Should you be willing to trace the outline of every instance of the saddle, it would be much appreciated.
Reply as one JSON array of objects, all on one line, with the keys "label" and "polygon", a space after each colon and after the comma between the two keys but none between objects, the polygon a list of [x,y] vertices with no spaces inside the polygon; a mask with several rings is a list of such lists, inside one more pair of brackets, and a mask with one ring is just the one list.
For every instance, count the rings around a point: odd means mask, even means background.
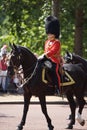
[{"label": "saddle", "polygon": [[[49,59],[43,62],[42,71],[42,81],[47,84],[47,83],[51,85],[53,84],[52,81],[52,70],[51,72],[52,64],[52,63]],[[63,70],[65,69],[61,66],[60,65],[58,72],[60,76],[61,81],[60,86],[68,86],[73,84],[76,82],[74,80],[66,70]]]},{"label": "saddle", "polygon": [[[28,82],[30,84],[31,88],[32,88],[36,85],[40,83],[40,81],[41,81],[46,84],[48,84],[45,86],[54,87],[55,87],[53,81],[52,83],[53,79],[52,81],[53,77],[52,76],[52,72],[51,68],[52,70],[52,65],[53,65],[52,61],[48,59],[45,60],[41,59],[43,60],[38,60],[37,62],[34,70],[30,77],[31,78],[26,79],[25,83],[21,86],[24,86],[22,87],[27,86]],[[60,67],[58,72],[60,76],[61,81],[60,86],[60,90],[62,93],[62,87],[64,86],[68,86],[74,84],[75,82],[68,72],[62,67]]]}]

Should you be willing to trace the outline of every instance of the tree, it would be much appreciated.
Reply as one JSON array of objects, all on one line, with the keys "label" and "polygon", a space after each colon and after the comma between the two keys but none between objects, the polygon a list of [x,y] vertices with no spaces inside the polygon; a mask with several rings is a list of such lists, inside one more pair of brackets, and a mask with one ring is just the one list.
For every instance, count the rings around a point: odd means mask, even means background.
[{"label": "tree", "polygon": [[84,1],[82,0],[77,1],[75,0],[71,1],[67,0],[63,0],[60,4],[60,18],[61,16],[60,20],[62,21],[61,23],[62,27],[61,30],[62,28],[61,36],[63,40],[62,41],[64,42],[63,47],[65,47],[70,50],[73,51],[78,54],[82,56],[83,56],[83,53],[86,57],[87,55],[86,53],[87,49],[85,48],[87,45],[86,37],[87,33],[87,29],[86,31],[87,25],[86,21],[87,19],[87,1],[85,0]]},{"label": "tree", "polygon": [[21,45],[25,46],[29,48],[34,52],[36,52],[39,54],[43,53],[43,48],[44,42],[46,38],[44,24],[44,19],[49,15],[53,15],[59,18],[60,22],[61,30],[61,35],[60,39],[62,44],[62,50],[63,54],[66,49],[73,52],[73,50],[80,55],[82,55],[82,50],[85,57],[86,55],[87,57],[87,21],[87,0],[78,0],[80,1],[72,0],[74,1],[66,0],[20,0],[2,0],[4,1],[0,1],[0,31],[0,40],[1,44],[0,45],[4,43],[5,42],[14,42]]},{"label": "tree", "polygon": [[83,26],[84,22],[83,17],[84,19],[83,6],[83,1],[80,0],[79,6],[78,4],[75,10],[75,41],[74,45],[75,43],[74,48],[74,52],[79,55],[82,56],[83,54]]},{"label": "tree", "polygon": [[52,15],[57,16],[55,17],[59,18],[59,14],[60,4],[60,0],[52,0]]}]

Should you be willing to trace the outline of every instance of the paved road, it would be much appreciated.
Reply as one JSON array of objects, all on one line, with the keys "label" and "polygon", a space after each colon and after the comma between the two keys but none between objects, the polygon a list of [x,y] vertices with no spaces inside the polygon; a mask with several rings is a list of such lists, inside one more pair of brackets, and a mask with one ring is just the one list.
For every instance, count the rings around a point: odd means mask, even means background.
[{"label": "paved road", "polygon": [[[20,105],[16,104],[18,105],[14,105],[6,104],[8,105],[2,104],[4,105],[0,105],[0,130],[16,130],[16,126],[17,126],[21,119],[23,109],[23,105],[22,104]],[[53,105],[49,104],[47,105],[48,111],[48,112],[52,120],[53,125],[55,126],[54,130],[65,130],[66,127],[69,121],[67,119],[68,115],[70,112],[69,106],[67,105],[59,105],[57,104]],[[30,107],[30,111],[28,111],[27,119],[26,124],[24,128],[24,130],[48,130],[47,125],[45,118],[42,113],[40,107],[40,105],[38,104],[31,104]],[[83,116],[86,121],[85,126],[83,126],[83,127],[78,124],[78,122],[76,122],[76,125],[75,125],[73,130],[87,130],[87,105],[86,105],[83,112]]]}]

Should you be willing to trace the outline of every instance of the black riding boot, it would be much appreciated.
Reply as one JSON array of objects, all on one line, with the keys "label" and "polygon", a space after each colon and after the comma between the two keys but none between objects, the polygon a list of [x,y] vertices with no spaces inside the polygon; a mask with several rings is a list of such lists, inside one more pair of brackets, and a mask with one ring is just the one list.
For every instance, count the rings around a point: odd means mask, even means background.
[{"label": "black riding boot", "polygon": [[54,63],[52,67],[52,76],[53,84],[55,88],[55,95],[59,95],[60,94],[59,87],[58,78],[56,72],[56,64]]},{"label": "black riding boot", "polygon": [[58,86],[55,85],[55,95],[60,95],[60,90],[59,92]]}]

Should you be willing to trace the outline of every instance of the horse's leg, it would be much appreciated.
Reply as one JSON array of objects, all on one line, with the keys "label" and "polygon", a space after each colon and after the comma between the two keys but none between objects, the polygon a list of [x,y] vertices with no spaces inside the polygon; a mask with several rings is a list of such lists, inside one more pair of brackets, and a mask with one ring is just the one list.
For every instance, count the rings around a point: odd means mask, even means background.
[{"label": "horse's leg", "polygon": [[81,118],[83,117],[81,117],[82,111],[83,110],[85,103],[86,105],[86,102],[83,97],[84,96],[80,97],[82,96],[78,96],[78,100],[79,108],[78,112],[76,116],[77,121],[83,126],[85,124],[85,120]]},{"label": "horse's leg", "polygon": [[17,130],[22,130],[24,125],[25,125],[26,118],[29,106],[31,97],[32,96],[31,93],[29,93],[25,91],[24,94],[24,106],[22,119],[20,124],[18,125]]},{"label": "horse's leg", "polygon": [[75,116],[76,104],[74,100],[72,92],[67,91],[69,92],[66,94],[66,95],[69,102],[71,112],[71,116],[70,123],[68,125],[67,129],[73,129],[73,125],[75,124]]},{"label": "horse's leg", "polygon": [[[66,119],[71,120],[72,115],[70,114],[68,118]],[[75,100],[76,104],[76,107],[78,107],[78,103],[76,98]]]},{"label": "horse's leg", "polygon": [[46,118],[48,125],[49,130],[53,130],[54,128],[54,127],[51,122],[51,120],[47,113],[46,101],[45,96],[39,96],[39,98],[41,106],[42,111]]}]

